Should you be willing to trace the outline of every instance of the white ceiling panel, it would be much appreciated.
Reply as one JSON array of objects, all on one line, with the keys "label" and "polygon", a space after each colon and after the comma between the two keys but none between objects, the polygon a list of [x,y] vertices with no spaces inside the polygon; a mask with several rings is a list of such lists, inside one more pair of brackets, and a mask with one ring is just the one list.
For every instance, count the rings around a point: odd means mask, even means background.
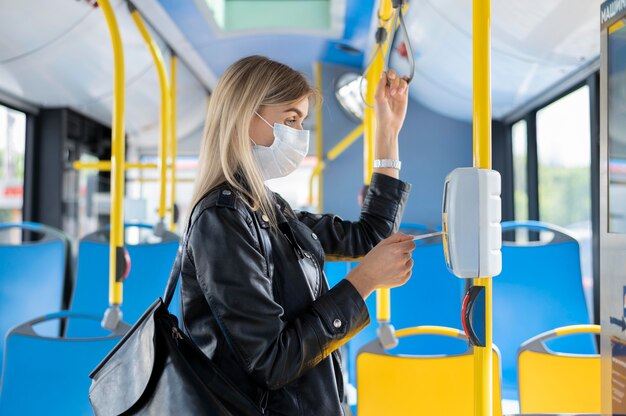
[{"label": "white ceiling panel", "polygon": [[[87,2],[62,0],[21,0],[3,2],[0,17],[0,90],[42,107],[70,107],[107,125],[111,124],[111,109],[113,90],[113,55],[107,26],[101,10],[92,8]],[[160,93],[156,71],[151,56],[130,15],[125,1],[113,0],[113,4],[124,45],[126,92],[126,130],[131,146],[144,147],[157,146],[159,135]],[[207,91],[179,61],[178,80],[179,116],[178,125],[180,133],[193,131],[203,123]],[[163,53],[169,72],[169,53],[164,47],[164,42],[153,33]]]},{"label": "white ceiling panel", "polygon": [[[492,89],[494,118],[502,117],[519,107],[543,91],[571,74],[599,55],[599,16],[600,0],[492,0]],[[416,60],[417,70],[415,80],[411,87],[412,96],[433,110],[455,118],[470,120],[472,111],[472,2],[468,0],[412,0],[406,19]],[[391,66],[398,68],[405,74],[408,70],[408,62],[394,51]]]}]

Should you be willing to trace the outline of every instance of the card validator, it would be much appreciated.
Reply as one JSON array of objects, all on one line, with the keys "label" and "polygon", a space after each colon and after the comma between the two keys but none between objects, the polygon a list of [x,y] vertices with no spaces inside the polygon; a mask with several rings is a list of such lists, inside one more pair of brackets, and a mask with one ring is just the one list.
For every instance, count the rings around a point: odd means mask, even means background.
[{"label": "card validator", "polygon": [[447,176],[444,187],[442,214],[443,243],[446,262],[449,269],[456,277],[463,278],[492,277],[500,274],[502,267],[502,260],[501,249],[502,244],[501,219],[501,178],[497,171],[484,169],[470,168],[457,168]]}]

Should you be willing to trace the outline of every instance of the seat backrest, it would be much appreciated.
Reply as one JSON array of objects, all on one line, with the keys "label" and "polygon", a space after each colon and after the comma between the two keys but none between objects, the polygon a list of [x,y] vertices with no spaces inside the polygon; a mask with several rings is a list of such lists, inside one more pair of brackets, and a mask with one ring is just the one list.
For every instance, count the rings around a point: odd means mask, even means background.
[{"label": "seat backrest", "polygon": [[572,414],[584,413],[601,414],[601,357],[597,354],[565,354],[553,351],[546,346],[546,342],[557,337],[585,333],[600,333],[600,326],[594,325],[579,325],[558,328],[539,335],[523,343],[518,352],[520,409],[522,413],[555,413]]},{"label": "seat backrest", "polygon": [[[167,231],[156,243],[146,242],[126,246],[131,260],[130,272],[123,285],[123,302],[121,308],[124,320],[132,325],[155,300],[163,294],[178,248],[178,236]],[[105,230],[96,232],[84,237],[79,245],[76,285],[70,310],[78,313],[99,316],[109,307],[109,255],[108,234]],[[82,321],[68,322],[67,336],[91,336],[102,335],[104,330],[94,327],[85,327]],[[169,309],[178,316],[179,305],[178,290]],[[137,225],[127,225],[128,228]]]},{"label": "seat backrest", "polygon": [[[556,226],[530,221],[522,223],[502,223],[503,233],[524,228],[552,236],[550,240],[518,244],[504,241],[502,249],[503,267],[501,274],[493,278],[493,339],[499,346],[502,353],[503,395],[504,399],[516,399],[518,395],[517,386],[517,364],[516,353],[521,343],[537,334],[560,326],[591,323],[583,291],[578,242],[564,230]],[[597,352],[592,336],[581,336],[555,340],[554,346],[563,352],[588,354]]]},{"label": "seat backrest", "polygon": [[100,317],[79,316],[70,312],[60,312],[32,320],[11,330],[6,338],[5,363],[0,390],[0,414],[5,415],[21,414],[26,415],[94,415],[88,399],[90,383],[89,374],[118,342],[129,328],[127,324],[120,325],[117,331],[103,337],[74,339],[44,336],[36,332],[39,325],[45,324],[62,319],[89,321],[91,325],[99,326]]},{"label": "seat backrest", "polygon": [[[416,247],[412,254],[414,262],[411,279],[403,286],[391,290],[391,322],[396,328],[409,327],[420,325],[434,325],[461,328],[461,308],[463,280],[457,278],[447,270],[440,237],[435,237],[430,239],[416,242]],[[408,338],[391,351],[395,354],[431,354],[436,352],[448,354],[460,354],[465,350],[459,343],[444,337],[425,337],[425,339]],[[350,382],[355,383],[355,361],[359,349],[377,336],[376,331],[378,324],[376,320],[376,295],[371,295],[366,302],[371,320],[370,324],[348,342],[348,357],[347,362]]]},{"label": "seat backrest", "polygon": [[[461,354],[449,355],[442,354],[430,355],[392,355],[382,349],[377,341],[367,344],[359,353],[357,360],[357,415],[362,416],[399,415],[445,415],[474,416],[474,375],[473,371],[474,363],[472,350],[468,348],[467,340],[462,331],[453,328],[435,327],[417,327],[396,331],[396,336],[400,338],[417,335],[418,342],[422,335],[438,335],[454,339],[464,346],[465,352]],[[499,354],[494,345],[493,356],[493,416],[502,415],[500,387]],[[401,344],[405,339],[400,339]]]},{"label": "seat backrest", "polygon": [[[0,243],[0,352],[2,348],[5,335],[9,329],[18,324],[50,312],[57,311],[63,307],[63,295],[66,282],[66,263],[69,247],[69,242],[63,233],[50,227],[35,223],[12,223],[10,224],[0,224],[0,234],[15,232],[21,234],[26,231],[39,238],[31,242],[27,241],[20,244]],[[41,328],[42,333],[52,336],[59,335],[60,325],[56,322]],[[2,358],[0,358],[0,368],[2,365]]]}]

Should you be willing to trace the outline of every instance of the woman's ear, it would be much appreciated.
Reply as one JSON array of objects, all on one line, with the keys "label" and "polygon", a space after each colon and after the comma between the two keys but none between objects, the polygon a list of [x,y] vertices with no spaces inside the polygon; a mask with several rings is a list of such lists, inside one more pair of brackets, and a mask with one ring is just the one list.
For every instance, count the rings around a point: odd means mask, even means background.
[{"label": "woman's ear", "polygon": [[265,146],[270,147],[274,140],[273,131],[273,127],[271,127],[259,116],[253,113],[250,123],[249,130],[249,136],[255,144],[261,146]]}]

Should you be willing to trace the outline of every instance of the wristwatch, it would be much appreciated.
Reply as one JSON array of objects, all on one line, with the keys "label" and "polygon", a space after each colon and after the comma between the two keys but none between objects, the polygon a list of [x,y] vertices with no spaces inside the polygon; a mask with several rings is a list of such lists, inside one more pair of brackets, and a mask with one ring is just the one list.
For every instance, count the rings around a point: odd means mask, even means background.
[{"label": "wristwatch", "polygon": [[374,168],[391,168],[399,170],[401,169],[401,161],[396,159],[375,159],[373,165]]}]

